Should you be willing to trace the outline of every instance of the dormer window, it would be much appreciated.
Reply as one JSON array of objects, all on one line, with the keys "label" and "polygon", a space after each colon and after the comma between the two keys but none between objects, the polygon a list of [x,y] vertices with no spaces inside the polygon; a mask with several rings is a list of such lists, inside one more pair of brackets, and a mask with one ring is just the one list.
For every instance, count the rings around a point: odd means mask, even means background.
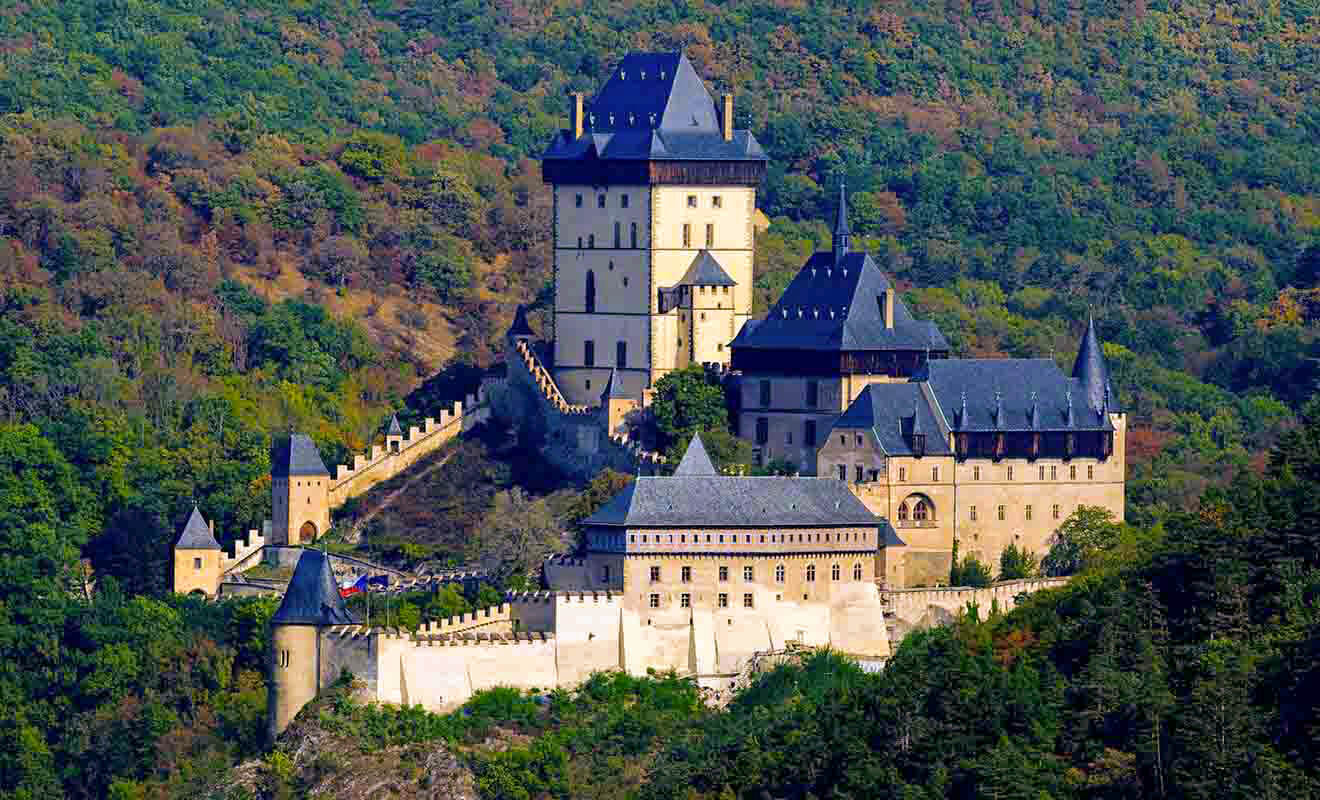
[{"label": "dormer window", "polygon": [[645,80],[646,76],[646,75],[645,71],[641,71],[639,76],[641,80]]},{"label": "dormer window", "polygon": [[621,70],[620,75],[620,79],[622,80],[626,80],[626,72],[625,72]]}]

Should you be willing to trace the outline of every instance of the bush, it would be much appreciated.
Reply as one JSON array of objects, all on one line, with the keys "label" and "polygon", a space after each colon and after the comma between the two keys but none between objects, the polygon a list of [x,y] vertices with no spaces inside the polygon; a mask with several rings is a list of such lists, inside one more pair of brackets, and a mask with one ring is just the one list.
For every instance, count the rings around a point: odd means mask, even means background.
[{"label": "bush", "polygon": [[992,574],[990,568],[974,556],[969,555],[964,558],[961,563],[955,564],[950,573],[950,585],[955,586],[963,586],[977,588],[988,587],[992,581]]},{"label": "bush", "polygon": [[1015,580],[1035,577],[1037,573],[1037,558],[1025,549],[1020,549],[1014,544],[1010,544],[1000,555],[1000,571],[999,580]]}]

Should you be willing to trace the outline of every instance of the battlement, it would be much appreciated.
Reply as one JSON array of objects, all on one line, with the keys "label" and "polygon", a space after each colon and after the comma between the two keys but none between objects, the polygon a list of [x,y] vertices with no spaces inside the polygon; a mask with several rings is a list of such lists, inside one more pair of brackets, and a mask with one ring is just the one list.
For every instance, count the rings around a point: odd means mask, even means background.
[{"label": "battlement", "polygon": [[633,457],[640,462],[657,465],[665,462],[665,457],[658,452],[646,450],[638,443],[621,434],[613,433],[610,437],[610,441],[622,448],[629,450]]},{"label": "battlement", "polygon": [[442,620],[436,620],[425,623],[418,630],[418,636],[428,636],[448,634],[466,631],[479,627],[505,622],[509,622],[512,618],[510,604],[506,602],[499,605],[476,610],[468,614],[462,614],[457,617],[452,617]]},{"label": "battlement", "polygon": [[545,560],[548,564],[570,567],[576,567],[585,565],[585,559],[581,558],[576,558],[562,554],[555,554],[547,557]]},{"label": "battlement", "polygon": [[252,556],[258,553],[265,547],[266,539],[262,533],[255,529],[250,529],[245,539],[236,539],[233,544],[234,552],[232,558],[227,552],[222,553],[220,569],[222,574],[228,573],[241,565]]},{"label": "battlement", "polygon": [[556,635],[552,632],[535,632],[524,631],[507,633],[463,633],[434,636],[417,636],[412,640],[416,647],[447,647],[507,645],[540,643],[553,641]]},{"label": "battlement", "polygon": [[519,339],[514,342],[514,347],[524,368],[528,372],[533,384],[537,387],[543,399],[555,410],[564,415],[587,415],[593,413],[593,409],[585,405],[570,404],[563,395],[550,372],[542,364],[527,340]]},{"label": "battlement", "polygon": [[506,602],[520,604],[553,603],[556,593],[552,591],[508,591],[505,595]]}]

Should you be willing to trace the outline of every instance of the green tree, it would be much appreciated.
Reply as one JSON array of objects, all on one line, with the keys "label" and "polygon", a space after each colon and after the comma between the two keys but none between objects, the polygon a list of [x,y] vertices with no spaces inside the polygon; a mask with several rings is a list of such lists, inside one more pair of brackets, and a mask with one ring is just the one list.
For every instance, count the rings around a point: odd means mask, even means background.
[{"label": "green tree", "polygon": [[1001,552],[999,580],[1015,580],[1036,577],[1038,565],[1036,557],[1027,550],[1018,548],[1015,542],[1011,544]]},{"label": "green tree", "polygon": [[728,430],[728,414],[723,388],[709,377],[701,366],[694,365],[666,374],[657,381],[651,409],[661,438],[661,450],[668,449],[676,441],[689,439],[695,431]]},{"label": "green tree", "polygon": [[1114,546],[1119,539],[1120,527],[1114,520],[1112,512],[1099,506],[1081,505],[1061,524],[1052,536],[1049,550],[1041,562],[1041,571],[1048,576],[1071,575],[1085,568],[1089,561],[1093,560],[1105,550]]}]

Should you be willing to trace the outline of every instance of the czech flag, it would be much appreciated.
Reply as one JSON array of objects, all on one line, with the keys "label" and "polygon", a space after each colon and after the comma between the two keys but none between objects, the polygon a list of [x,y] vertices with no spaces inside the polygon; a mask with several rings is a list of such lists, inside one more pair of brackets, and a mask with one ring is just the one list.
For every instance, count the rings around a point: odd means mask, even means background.
[{"label": "czech flag", "polygon": [[388,589],[389,585],[390,579],[388,574],[378,575],[370,576],[367,580],[368,587],[375,588]]},{"label": "czech flag", "polygon": [[346,579],[340,586],[339,591],[342,598],[347,598],[367,590],[367,578],[365,574],[355,579],[351,578]]}]

